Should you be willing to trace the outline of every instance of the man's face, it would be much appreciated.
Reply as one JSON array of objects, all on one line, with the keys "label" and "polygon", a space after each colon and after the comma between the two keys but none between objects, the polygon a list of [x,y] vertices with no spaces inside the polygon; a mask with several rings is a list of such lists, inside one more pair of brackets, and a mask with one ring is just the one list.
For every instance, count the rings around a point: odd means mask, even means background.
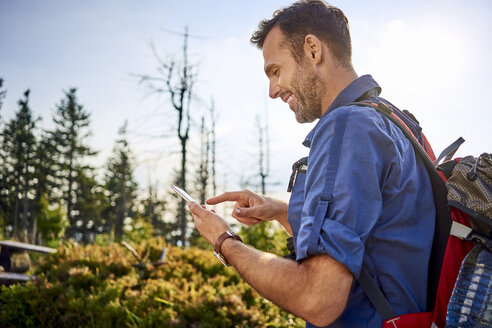
[{"label": "man's face", "polygon": [[300,64],[296,62],[291,52],[286,45],[281,43],[286,39],[278,26],[275,26],[268,34],[263,45],[263,51],[265,72],[270,81],[269,94],[271,98],[280,98],[287,103],[296,116],[296,120],[301,123],[310,122],[321,117],[322,109],[321,100],[326,88],[323,82],[314,69],[308,62],[307,58],[303,58]]}]

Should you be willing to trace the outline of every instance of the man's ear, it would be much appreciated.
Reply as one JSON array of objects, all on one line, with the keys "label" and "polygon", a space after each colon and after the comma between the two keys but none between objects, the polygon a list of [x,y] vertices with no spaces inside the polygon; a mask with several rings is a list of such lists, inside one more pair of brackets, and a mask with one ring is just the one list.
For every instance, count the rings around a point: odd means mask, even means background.
[{"label": "man's ear", "polygon": [[322,52],[322,44],[320,40],[314,35],[312,34],[308,34],[305,38],[304,48],[306,57],[315,64],[317,64],[321,62]]}]

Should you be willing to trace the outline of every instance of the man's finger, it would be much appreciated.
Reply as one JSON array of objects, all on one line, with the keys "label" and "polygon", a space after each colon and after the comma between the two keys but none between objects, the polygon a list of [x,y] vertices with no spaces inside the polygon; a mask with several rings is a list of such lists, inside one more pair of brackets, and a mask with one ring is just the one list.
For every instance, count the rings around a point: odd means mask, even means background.
[{"label": "man's finger", "polygon": [[239,191],[235,192],[226,192],[220,195],[211,198],[207,200],[206,201],[207,204],[212,205],[218,204],[227,201],[240,201],[245,199],[247,195],[245,191]]}]

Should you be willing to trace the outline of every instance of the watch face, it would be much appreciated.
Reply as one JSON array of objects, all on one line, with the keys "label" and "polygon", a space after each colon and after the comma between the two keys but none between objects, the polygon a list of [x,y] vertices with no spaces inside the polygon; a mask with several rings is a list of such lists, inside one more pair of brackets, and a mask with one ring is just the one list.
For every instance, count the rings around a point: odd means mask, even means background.
[{"label": "watch face", "polygon": [[230,266],[227,262],[224,256],[221,254],[214,251],[214,254],[219,261],[224,265],[226,266]]}]

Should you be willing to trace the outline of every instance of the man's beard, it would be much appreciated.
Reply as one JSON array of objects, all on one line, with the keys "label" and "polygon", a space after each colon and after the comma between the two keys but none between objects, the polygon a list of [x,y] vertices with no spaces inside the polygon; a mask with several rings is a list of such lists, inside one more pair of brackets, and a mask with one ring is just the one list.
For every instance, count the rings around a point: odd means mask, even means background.
[{"label": "man's beard", "polygon": [[312,71],[307,65],[298,65],[298,66],[291,81],[292,90],[297,101],[297,107],[295,111],[296,120],[300,123],[309,123],[321,117],[322,110],[322,106],[321,102],[322,96],[326,91],[326,85],[316,72]]}]

